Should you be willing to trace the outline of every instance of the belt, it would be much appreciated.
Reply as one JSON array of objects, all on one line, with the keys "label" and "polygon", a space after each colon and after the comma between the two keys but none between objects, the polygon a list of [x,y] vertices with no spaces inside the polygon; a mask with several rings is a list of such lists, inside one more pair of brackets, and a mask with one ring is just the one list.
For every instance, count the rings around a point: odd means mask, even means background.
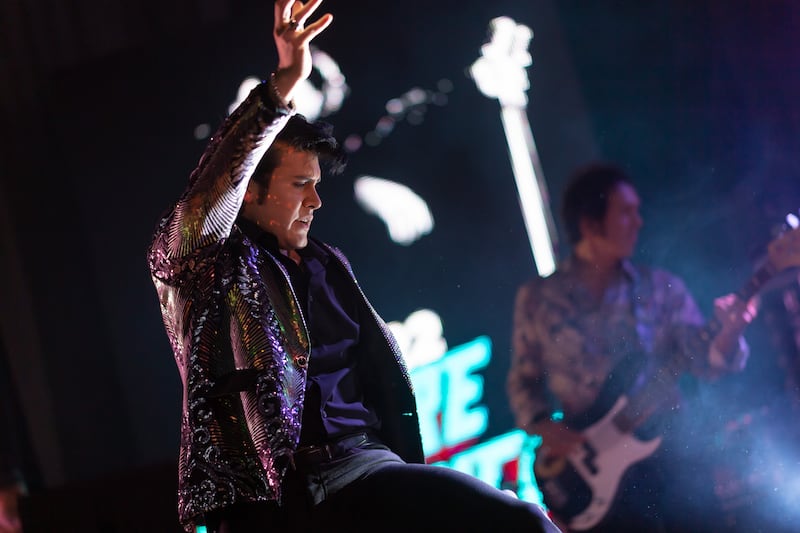
[{"label": "belt", "polygon": [[303,446],[295,451],[293,456],[295,468],[299,469],[324,462],[329,461],[342,456],[349,450],[360,446],[374,439],[368,432],[361,432],[344,436],[324,444]]}]

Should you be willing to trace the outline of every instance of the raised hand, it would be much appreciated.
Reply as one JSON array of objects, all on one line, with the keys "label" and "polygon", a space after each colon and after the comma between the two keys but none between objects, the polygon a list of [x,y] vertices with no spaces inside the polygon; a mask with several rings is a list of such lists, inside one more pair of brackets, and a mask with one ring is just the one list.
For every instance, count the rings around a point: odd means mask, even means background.
[{"label": "raised hand", "polygon": [[297,84],[309,76],[312,69],[312,60],[309,45],[312,39],[329,26],[333,19],[333,15],[326,13],[314,22],[306,26],[307,20],[320,5],[323,0],[311,0],[305,3],[295,0],[278,0],[275,2],[273,35],[278,53],[278,67],[275,73],[275,85],[277,90],[286,101],[290,101]]}]

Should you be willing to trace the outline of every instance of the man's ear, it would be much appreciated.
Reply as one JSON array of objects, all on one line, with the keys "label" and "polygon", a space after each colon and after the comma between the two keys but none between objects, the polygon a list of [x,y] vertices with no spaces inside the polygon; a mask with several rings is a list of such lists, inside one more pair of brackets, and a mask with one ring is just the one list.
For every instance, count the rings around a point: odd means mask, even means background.
[{"label": "man's ear", "polygon": [[262,189],[261,185],[251,180],[248,184],[244,195],[243,202],[244,205],[258,203],[259,199]]},{"label": "man's ear", "polygon": [[585,238],[602,234],[602,223],[587,217],[582,217],[579,223],[579,227],[582,238]]}]

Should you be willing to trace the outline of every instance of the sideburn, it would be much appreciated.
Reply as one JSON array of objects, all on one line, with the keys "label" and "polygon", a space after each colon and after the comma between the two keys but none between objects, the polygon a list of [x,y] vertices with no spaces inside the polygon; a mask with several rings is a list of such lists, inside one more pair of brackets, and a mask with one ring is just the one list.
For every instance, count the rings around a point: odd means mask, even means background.
[{"label": "sideburn", "polygon": [[262,184],[258,184],[258,193],[256,197],[256,204],[260,205],[264,204],[267,198],[268,192],[268,187]]}]

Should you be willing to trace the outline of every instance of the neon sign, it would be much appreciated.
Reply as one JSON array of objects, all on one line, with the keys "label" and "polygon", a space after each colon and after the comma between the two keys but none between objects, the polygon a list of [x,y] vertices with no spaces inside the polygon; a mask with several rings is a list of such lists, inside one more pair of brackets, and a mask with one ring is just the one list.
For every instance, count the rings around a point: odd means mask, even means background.
[{"label": "neon sign", "polygon": [[482,335],[472,341],[449,350],[438,360],[411,369],[411,378],[416,390],[424,453],[429,463],[452,468],[472,475],[491,485],[504,489],[512,487],[519,498],[542,504],[541,496],[532,476],[533,455],[539,439],[530,437],[521,430],[514,430],[482,441],[490,420],[488,408],[481,404],[484,386],[483,379],[477,372],[487,366],[491,359],[491,339]]}]

